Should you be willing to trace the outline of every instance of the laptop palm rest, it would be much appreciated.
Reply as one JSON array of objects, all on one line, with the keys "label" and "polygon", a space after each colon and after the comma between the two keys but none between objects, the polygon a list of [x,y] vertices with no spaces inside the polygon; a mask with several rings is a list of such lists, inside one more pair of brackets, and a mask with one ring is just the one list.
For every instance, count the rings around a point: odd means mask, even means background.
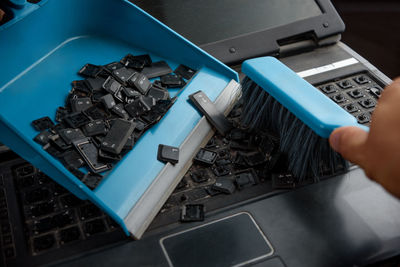
[{"label": "laptop palm rest", "polygon": [[274,251],[270,243],[266,237],[250,214],[243,212],[208,223],[180,232],[164,237],[160,241],[161,246],[170,266],[178,267],[181,266],[240,266],[259,261],[272,255]]}]

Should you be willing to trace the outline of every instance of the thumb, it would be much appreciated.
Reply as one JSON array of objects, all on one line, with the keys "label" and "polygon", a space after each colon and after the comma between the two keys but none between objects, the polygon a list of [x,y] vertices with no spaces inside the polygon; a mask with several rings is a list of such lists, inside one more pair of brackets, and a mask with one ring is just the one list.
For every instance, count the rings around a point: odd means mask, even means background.
[{"label": "thumb", "polygon": [[346,159],[358,165],[363,166],[366,158],[365,155],[366,142],[368,137],[368,133],[360,128],[352,126],[346,127],[341,127],[333,131],[330,136],[329,141],[332,148],[339,153]]}]

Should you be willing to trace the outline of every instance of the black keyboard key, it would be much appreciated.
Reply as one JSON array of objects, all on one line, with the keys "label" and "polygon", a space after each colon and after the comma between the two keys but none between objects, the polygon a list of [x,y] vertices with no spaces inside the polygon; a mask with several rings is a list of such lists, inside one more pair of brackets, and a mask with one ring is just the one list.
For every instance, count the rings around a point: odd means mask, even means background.
[{"label": "black keyboard key", "polygon": [[33,121],[32,124],[32,125],[35,129],[36,130],[40,132],[51,128],[55,125],[49,117],[44,117]]},{"label": "black keyboard key", "polygon": [[49,143],[50,139],[49,139],[52,134],[46,130],[45,130],[41,132],[40,132],[33,140],[37,143],[43,146],[48,143]]},{"label": "black keyboard key", "polygon": [[75,207],[80,205],[84,203],[84,201],[71,194],[61,197],[61,201],[64,207],[68,208],[69,207]]},{"label": "black keyboard key", "polygon": [[148,78],[144,75],[139,73],[135,73],[128,81],[128,83],[129,85],[137,90],[144,95],[146,95],[148,91],[151,87],[152,86],[151,83]]},{"label": "black keyboard key", "polygon": [[51,201],[44,202],[30,207],[30,210],[32,217],[37,217],[53,213],[55,210],[55,204],[53,200],[49,200]]},{"label": "black keyboard key", "polygon": [[364,75],[362,75],[357,77],[353,80],[356,82],[361,85],[364,84],[372,82]]},{"label": "black keyboard key", "polygon": [[106,136],[103,140],[101,144],[101,149],[108,152],[115,154],[120,154],[125,144],[135,128],[136,123],[128,121],[121,119],[116,119]]},{"label": "black keyboard key", "polygon": [[82,97],[84,98],[79,98],[71,99],[70,104],[73,112],[79,112],[85,110],[93,105],[91,99],[87,97]]},{"label": "black keyboard key", "polygon": [[128,54],[121,60],[121,63],[125,65],[126,67],[131,68],[132,68],[139,71],[143,69],[146,66],[151,66],[152,62],[151,58],[148,54],[135,56]]},{"label": "black keyboard key", "polygon": [[37,177],[37,183],[41,185],[43,184],[47,184],[52,182],[52,180],[46,175],[42,172],[38,171],[40,172],[37,172],[36,179]]},{"label": "black keyboard key", "polygon": [[[109,115],[106,110],[100,109],[100,108],[96,106],[92,106],[84,111],[84,114],[90,118],[90,119],[95,120],[100,119],[104,119],[108,117]],[[89,122],[88,120],[87,124]]]},{"label": "black keyboard key", "polygon": [[372,108],[374,108],[376,105],[375,101],[369,98],[362,100],[358,103],[361,105],[361,106],[367,109]]},{"label": "black keyboard key", "polygon": [[337,84],[340,88],[344,89],[348,89],[353,87],[352,83],[348,80],[344,80],[337,83]]},{"label": "black keyboard key", "polygon": [[2,239],[2,242],[3,246],[7,246],[13,244],[13,240],[12,235],[4,235]]},{"label": "black keyboard key", "polygon": [[121,118],[126,120],[129,119],[129,115],[128,114],[124,108],[124,105],[121,103],[120,103],[116,105],[111,109],[112,112]]},{"label": "black keyboard key", "polygon": [[120,227],[111,217],[107,217],[107,222],[110,229],[116,229]]},{"label": "black keyboard key", "polygon": [[108,77],[102,86],[108,93],[113,94],[117,93],[120,89],[121,89],[122,85],[112,77]]},{"label": "black keyboard key", "polygon": [[45,200],[49,200],[48,199],[51,195],[50,191],[46,188],[38,188],[33,190],[32,190],[25,193],[25,201],[27,204],[31,204],[37,202]]},{"label": "black keyboard key", "polygon": [[39,234],[43,233],[48,232],[53,229],[57,227],[53,222],[51,217],[47,217],[45,218],[34,222],[33,226],[33,230],[35,234]]},{"label": "black keyboard key", "polygon": [[90,138],[84,138],[86,139],[79,140],[74,142],[74,145],[91,170],[96,173],[102,172],[110,169],[112,166],[109,164],[101,162],[98,155],[98,149],[94,143]]},{"label": "black keyboard key", "polygon": [[227,120],[223,113],[218,110],[214,104],[201,90],[195,93],[190,95],[189,94],[189,98],[195,106],[199,109],[202,114],[206,116],[207,120],[215,127],[220,134],[224,136],[231,130],[233,126],[231,122]]},{"label": "black keyboard key", "polygon": [[174,74],[175,73],[179,75],[188,80],[191,79],[196,72],[196,71],[184,65],[180,65],[174,70]]},{"label": "black keyboard key", "polygon": [[[86,80],[75,80],[77,81],[73,81],[72,84],[73,90],[71,91],[77,92],[89,94],[91,91],[91,90],[90,86]],[[61,109],[59,108],[64,109],[63,107],[58,108]]]},{"label": "black keyboard key", "polygon": [[199,169],[195,171],[192,171],[191,176],[192,180],[197,183],[203,183],[208,181],[211,177],[209,173],[206,169]]},{"label": "black keyboard key", "polygon": [[97,77],[98,73],[99,75],[102,70],[102,68],[101,66],[97,66],[92,64],[87,64],[81,68],[78,73],[83,76],[88,77]]},{"label": "black keyboard key", "polygon": [[28,164],[19,167],[15,169],[16,176],[19,177],[23,177],[34,174],[36,171],[36,170],[32,165]]},{"label": "black keyboard key", "polygon": [[200,204],[189,204],[182,207],[181,212],[180,221],[183,222],[188,222],[203,221],[204,219],[204,205]]},{"label": "black keyboard key", "polygon": [[114,62],[110,63],[104,66],[106,70],[107,70],[112,73],[113,71],[121,68],[124,67],[124,64],[123,64],[119,62]]},{"label": "black keyboard key", "polygon": [[101,219],[95,219],[97,220],[90,221],[86,223],[85,224],[84,229],[87,236],[91,236],[97,234],[105,232],[107,230],[104,221]]},{"label": "black keyboard key", "polygon": [[[138,97],[142,95],[140,92],[132,88],[128,87],[123,87],[122,90],[124,92],[125,96],[131,99],[137,98]],[[127,100],[126,102],[128,102]]]},{"label": "black keyboard key", "polygon": [[353,90],[349,92],[348,93],[351,97],[355,99],[360,98],[364,96],[363,92],[359,89],[354,89],[356,90]]},{"label": "black keyboard key", "polygon": [[100,99],[101,103],[103,104],[106,109],[112,109],[116,104],[114,97],[110,94],[109,94],[102,96]]},{"label": "black keyboard key", "polygon": [[33,241],[33,245],[34,249],[35,252],[39,252],[50,249],[57,243],[53,234],[48,234],[43,236],[35,238]]},{"label": "black keyboard key", "polygon": [[335,85],[334,85],[330,84],[332,85],[327,85],[320,87],[320,91],[321,89],[324,93],[329,94],[337,92],[337,87],[336,89]]},{"label": "black keyboard key", "polygon": [[156,105],[156,101],[153,97],[148,97],[140,96],[140,97],[134,100],[133,102],[126,105],[125,108],[129,115],[133,117],[137,117],[142,115],[146,113],[152,109],[152,107]]},{"label": "black keyboard key", "polygon": [[185,82],[181,77],[180,75],[173,74],[169,74],[167,75],[161,76],[160,79],[162,86],[166,87],[167,88],[180,88],[184,87],[186,83]]},{"label": "black keyboard key", "polygon": [[6,208],[2,208],[1,210],[0,208],[0,219],[3,220],[8,220],[8,210]]},{"label": "black keyboard key", "polygon": [[236,174],[235,179],[236,186],[237,186],[239,190],[244,189],[242,188],[250,187],[256,184],[256,176],[254,172],[255,171],[243,171],[243,172]]},{"label": "black keyboard key", "polygon": [[126,83],[136,72],[132,70],[128,69],[124,67],[123,68],[117,69],[113,71],[113,75],[117,80],[123,84],[127,84]]},{"label": "black keyboard key", "polygon": [[35,182],[34,175],[30,175],[32,176],[28,176],[21,178],[20,177],[17,181],[17,184],[18,188],[22,189],[23,188],[27,188],[32,186]]},{"label": "black keyboard key", "polygon": [[74,218],[73,213],[70,212],[70,211],[67,211],[60,213],[53,216],[52,219],[52,224],[57,227],[60,228],[62,228],[73,223],[74,223]]},{"label": "black keyboard key", "polygon": [[9,247],[7,248],[6,248],[2,251],[4,251],[4,254],[7,259],[15,257],[15,252],[13,247]]},{"label": "black keyboard key", "polygon": [[158,149],[157,159],[160,161],[165,163],[170,162],[171,164],[175,164],[178,163],[179,159],[179,148],[165,145],[159,144]]},{"label": "black keyboard key", "polygon": [[[106,134],[107,132],[107,128],[105,123],[102,119],[98,119],[91,122],[90,122],[82,127],[82,129],[86,136],[92,136]],[[84,139],[84,136],[83,137]]]},{"label": "black keyboard key", "polygon": [[58,196],[68,193],[69,191],[62,186],[57,184],[54,184],[54,189],[53,194],[54,196]]},{"label": "black keyboard key", "polygon": [[101,216],[103,214],[99,208],[92,204],[88,204],[79,208],[79,215],[81,220],[87,220],[92,218]]},{"label": "black keyboard key", "polygon": [[244,154],[244,159],[247,165],[251,167],[257,166],[265,163],[269,160],[267,158],[263,153],[259,152],[251,152],[253,153],[248,153]]},{"label": "black keyboard key", "polygon": [[78,113],[74,113],[67,115],[69,116],[64,117],[64,120],[70,127],[74,128],[78,128],[90,122],[89,118],[83,113],[81,112],[76,112]]},{"label": "black keyboard key", "polygon": [[359,110],[356,104],[352,103],[350,104],[348,104],[342,107],[348,112],[351,113],[357,112]]},{"label": "black keyboard key", "polygon": [[86,84],[87,82],[89,89],[90,87],[91,92],[97,92],[102,90],[102,86],[104,83],[106,79],[101,77],[98,77],[94,78],[89,78],[86,80]]},{"label": "black keyboard key", "polygon": [[159,77],[167,74],[172,73],[172,69],[169,66],[165,61],[161,61],[157,62],[154,62],[149,66],[144,67],[142,71],[140,72],[143,74],[149,79]]},{"label": "black keyboard key", "polygon": [[151,87],[153,88],[150,88],[147,94],[150,97],[154,98],[156,101],[161,100],[165,100],[169,99],[169,92],[167,90],[155,87]]},{"label": "black keyboard key", "polygon": [[362,113],[362,114],[357,115],[357,117],[356,117],[359,123],[361,124],[365,124],[370,122],[370,115],[366,113]]},{"label": "black keyboard key", "polygon": [[346,99],[343,94],[338,94],[334,96],[333,95],[332,100],[333,100],[337,103],[340,104],[338,103],[342,103],[346,101]]},{"label": "black keyboard key", "polygon": [[10,234],[11,234],[11,227],[9,223],[5,221],[3,221],[0,226],[1,232],[3,235]]},{"label": "black keyboard key", "polygon": [[68,169],[74,168],[72,169],[77,169],[84,166],[85,165],[85,161],[83,160],[79,154],[79,153],[74,150],[70,150],[66,152],[65,152],[62,158],[63,160],[63,162]]},{"label": "black keyboard key", "polygon": [[66,128],[67,129],[62,129],[59,131],[59,135],[62,139],[68,145],[72,144],[73,141],[81,139],[85,137],[85,136],[80,129],[76,129]]},{"label": "black keyboard key", "polygon": [[215,184],[212,185],[212,189],[219,191],[226,194],[232,194],[235,190],[235,186],[232,180],[228,178],[217,178]]},{"label": "black keyboard key", "polygon": [[[82,181],[86,186],[92,190],[93,190],[99,185],[103,178],[103,176],[99,174],[88,172],[90,173],[85,174],[84,179],[83,177]],[[99,155],[100,157],[100,152]],[[118,159],[119,161],[119,158]]]},{"label": "black keyboard key", "polygon": [[225,176],[231,173],[231,170],[229,166],[227,165],[222,165],[220,166],[214,166],[212,169],[215,175],[219,177],[221,176]]},{"label": "black keyboard key", "polygon": [[80,239],[81,235],[80,231],[78,227],[73,227],[69,228],[61,230],[59,235],[60,237],[60,243],[63,244],[69,243]]},{"label": "black keyboard key", "polygon": [[275,174],[273,175],[272,176],[272,185],[274,189],[292,189],[296,187],[296,184],[294,176],[291,174]]},{"label": "black keyboard key", "polygon": [[200,149],[199,151],[194,158],[194,162],[201,164],[210,166],[214,164],[217,158],[218,154],[217,152],[205,149]]},{"label": "black keyboard key", "polygon": [[371,94],[376,98],[379,99],[382,93],[382,90],[381,89],[376,87],[371,87],[373,88],[369,88],[368,90],[370,93]]}]

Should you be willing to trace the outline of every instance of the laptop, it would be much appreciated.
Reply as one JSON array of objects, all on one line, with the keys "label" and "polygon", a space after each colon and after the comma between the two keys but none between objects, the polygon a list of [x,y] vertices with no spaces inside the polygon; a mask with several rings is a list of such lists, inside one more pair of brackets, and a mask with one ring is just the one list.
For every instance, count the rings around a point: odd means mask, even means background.
[{"label": "laptop", "polygon": [[[89,202],[79,200],[36,168],[5,148],[0,151],[0,178],[1,262],[6,266],[34,266],[47,265],[76,266],[353,266],[364,266],[392,259],[400,253],[400,203],[377,185],[367,179],[362,170],[353,165],[347,172],[339,166],[327,171],[318,184],[307,180],[299,185],[286,169],[287,161],[278,151],[279,141],[269,136],[252,136],[236,130],[226,138],[217,133],[206,138],[198,148],[199,152],[187,172],[180,174],[183,178],[147,229],[140,241],[135,241],[125,235],[122,229],[110,218]],[[356,117],[360,123],[367,124],[381,91],[391,80],[349,47],[339,41],[345,26],[329,0],[257,0],[244,2],[239,0],[171,1],[144,0],[134,2],[154,16],[220,60],[239,72],[242,60],[267,55],[276,57]],[[226,116],[234,122],[240,114],[240,103]],[[268,151],[268,157],[260,157],[260,148]]]}]

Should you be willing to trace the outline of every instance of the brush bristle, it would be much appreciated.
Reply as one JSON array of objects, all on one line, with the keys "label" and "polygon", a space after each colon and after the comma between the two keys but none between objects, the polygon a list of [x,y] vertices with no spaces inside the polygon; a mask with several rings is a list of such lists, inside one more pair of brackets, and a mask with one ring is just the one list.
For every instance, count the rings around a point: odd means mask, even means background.
[{"label": "brush bristle", "polygon": [[334,172],[337,167],[347,168],[347,163],[340,155],[330,148],[328,140],[319,136],[293,114],[255,83],[247,77],[242,82],[243,111],[241,119],[243,126],[251,130],[271,131],[280,136],[280,151],[287,154],[289,162],[289,169],[300,181],[311,176],[314,180],[318,180],[326,172]]}]

